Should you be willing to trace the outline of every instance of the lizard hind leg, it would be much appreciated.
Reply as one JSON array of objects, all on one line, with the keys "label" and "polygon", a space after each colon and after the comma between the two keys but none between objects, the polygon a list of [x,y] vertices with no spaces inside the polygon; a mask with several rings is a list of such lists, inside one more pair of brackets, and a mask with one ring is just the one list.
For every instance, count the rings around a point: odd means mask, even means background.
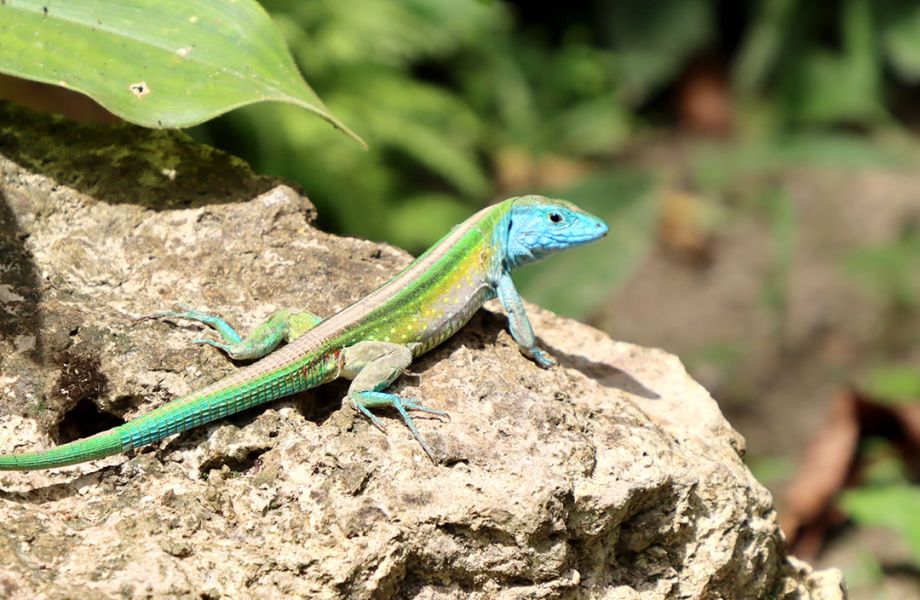
[{"label": "lizard hind leg", "polygon": [[356,410],[368,418],[375,426],[384,431],[382,423],[371,411],[372,408],[389,407],[397,411],[414,437],[432,461],[435,461],[434,454],[420,433],[408,411],[412,410],[447,417],[447,412],[427,407],[415,400],[382,391],[387,387],[411,364],[412,352],[409,346],[383,342],[365,341],[346,348],[342,376],[353,380],[347,396],[349,401]]},{"label": "lizard hind leg", "polygon": [[183,305],[180,311],[161,311],[140,319],[182,319],[200,322],[214,329],[220,337],[221,341],[203,338],[193,340],[193,343],[213,346],[223,351],[234,360],[251,360],[260,358],[269,354],[283,341],[290,341],[297,338],[320,322],[321,318],[308,312],[292,313],[288,310],[280,310],[272,314],[266,321],[255,328],[249,335],[244,338],[220,316],[199,311]]}]

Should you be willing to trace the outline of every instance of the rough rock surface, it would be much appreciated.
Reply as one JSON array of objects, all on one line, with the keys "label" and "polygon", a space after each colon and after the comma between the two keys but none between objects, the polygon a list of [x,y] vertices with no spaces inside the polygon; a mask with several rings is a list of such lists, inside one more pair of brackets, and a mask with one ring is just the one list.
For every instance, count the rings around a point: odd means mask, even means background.
[{"label": "rough rock surface", "polygon": [[[530,307],[535,329],[562,366],[545,372],[520,355],[494,306],[452,339],[417,362],[394,388],[451,413],[451,422],[419,418],[420,427],[440,459],[433,465],[398,421],[390,417],[387,437],[339,403],[345,387],[336,383],[178,436],[130,455],[47,472],[0,474],[0,596],[7,598],[603,598],[607,599],[720,598],[836,599],[844,597],[839,571],[817,572],[786,554],[770,496],[741,462],[744,441],[733,431],[708,393],[689,377],[678,359],[661,351],[616,342],[596,330]],[[314,209],[306,199],[282,183],[253,175],[244,164],[174,134],[127,128],[85,128],[0,107],[0,452],[39,448],[111,427],[234,370],[216,350],[190,345],[197,328],[131,318],[185,302],[222,313],[245,331],[280,307],[299,307],[327,316],[374,289],[408,262],[409,255],[386,246],[328,235],[311,227]]]}]

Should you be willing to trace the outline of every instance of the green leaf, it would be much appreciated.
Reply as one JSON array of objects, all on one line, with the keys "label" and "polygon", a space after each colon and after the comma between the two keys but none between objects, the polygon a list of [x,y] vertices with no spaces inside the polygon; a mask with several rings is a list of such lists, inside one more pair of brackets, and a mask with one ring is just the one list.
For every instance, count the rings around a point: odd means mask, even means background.
[{"label": "green leaf", "polygon": [[612,170],[584,179],[573,187],[547,192],[547,196],[570,200],[582,208],[607,220],[610,230],[608,237],[592,244],[551,258],[539,264],[524,268],[515,278],[521,292],[527,299],[559,313],[583,319],[609,298],[610,294],[625,281],[646,254],[654,237],[657,204],[653,195],[654,181],[648,174],[629,170]]},{"label": "green leaf", "polygon": [[843,122],[878,123],[887,119],[882,93],[882,79],[881,66],[876,55],[876,33],[873,26],[870,0],[843,0],[839,16],[839,23],[842,51],[831,51],[819,46],[801,49],[796,61],[792,62],[781,83],[787,112],[794,120],[823,124]]},{"label": "green leaf", "polygon": [[505,20],[506,8],[500,4],[487,4],[472,1],[446,2],[439,0],[333,0],[263,0],[262,4],[275,17],[281,19],[283,29],[296,56],[299,48],[302,52],[297,57],[301,65],[311,65],[309,72],[333,70],[369,61],[387,66],[407,66],[420,59],[430,60],[456,51],[459,47],[478,44],[483,38],[494,34],[497,24]]},{"label": "green leaf", "polygon": [[909,3],[893,2],[887,2],[880,5],[888,10],[883,10],[882,19],[882,46],[887,58],[900,77],[910,83],[917,83],[920,79],[920,7]]},{"label": "green leaf", "polygon": [[757,480],[763,484],[769,486],[775,486],[789,478],[795,471],[795,465],[793,461],[787,458],[775,456],[763,455],[746,455],[744,460]]},{"label": "green leaf", "polygon": [[892,485],[893,486],[859,488],[845,492],[840,501],[840,506],[854,521],[863,526],[883,527],[897,532],[905,541],[913,554],[915,564],[920,565],[920,513],[917,509],[920,504],[920,489],[914,486],[904,485]]},{"label": "green leaf", "polygon": [[860,480],[863,487],[877,487],[903,485],[909,485],[908,475],[910,470],[905,463],[903,455],[896,445],[886,439],[871,435],[860,443],[861,467]]},{"label": "green leaf", "polygon": [[363,119],[369,131],[369,138],[376,144],[398,151],[445,180],[470,197],[482,197],[488,193],[489,182],[473,151],[473,143],[481,125],[475,114],[455,98],[433,86],[382,73],[377,75],[366,71],[361,86],[374,101],[375,107],[364,112]]},{"label": "green leaf", "polygon": [[423,252],[431,243],[431,237],[445,234],[454,226],[470,216],[470,207],[453,196],[442,194],[420,194],[406,199],[390,207],[388,237],[391,242],[416,254]]},{"label": "green leaf", "polygon": [[115,114],[131,122],[150,127],[188,127],[243,105],[269,100],[291,103],[312,111],[363,145],[364,141],[333,116],[300,75],[282,39],[268,15],[255,0],[136,0],[127,4],[95,0],[0,0],[0,72],[64,87],[87,94]]},{"label": "green leaf", "polygon": [[654,3],[643,0],[625,0],[618,2],[610,3],[608,23],[619,60],[619,73],[622,78],[622,93],[627,102],[634,105],[645,100],[650,94],[673,78],[688,59],[712,37],[713,13],[713,3],[707,0],[660,0]]},{"label": "green leaf", "polygon": [[896,308],[903,309],[913,309],[920,304],[920,242],[920,235],[908,231],[902,238],[885,242],[881,244],[859,248],[846,257],[845,266],[849,271],[866,282],[873,291],[879,294]]},{"label": "green leaf", "polygon": [[629,114],[612,98],[601,96],[595,99],[574,105],[569,110],[560,112],[557,123],[558,137],[553,141],[570,155],[580,155],[601,154],[622,146],[627,142],[630,133]]},{"label": "green leaf", "polygon": [[788,302],[791,269],[794,258],[797,219],[795,212],[795,203],[783,189],[776,188],[766,192],[761,201],[771,228],[773,250],[768,273],[763,282],[763,298],[774,317],[774,327],[781,328],[784,321]]},{"label": "green leaf", "polygon": [[914,365],[886,365],[873,368],[867,373],[861,382],[861,388],[874,399],[878,401],[895,405],[920,402],[920,368]]},{"label": "green leaf", "polygon": [[854,540],[852,544],[853,562],[843,565],[842,568],[850,597],[878,598],[876,600],[896,600],[891,596],[883,592],[886,578],[886,572],[872,548],[862,541]]},{"label": "green leaf", "polygon": [[750,32],[745,38],[733,71],[734,82],[739,91],[748,94],[755,92],[763,86],[782,55],[784,45],[788,44],[791,34],[789,22],[794,13],[795,4],[793,0],[762,0],[757,9],[757,16],[752,22]]}]

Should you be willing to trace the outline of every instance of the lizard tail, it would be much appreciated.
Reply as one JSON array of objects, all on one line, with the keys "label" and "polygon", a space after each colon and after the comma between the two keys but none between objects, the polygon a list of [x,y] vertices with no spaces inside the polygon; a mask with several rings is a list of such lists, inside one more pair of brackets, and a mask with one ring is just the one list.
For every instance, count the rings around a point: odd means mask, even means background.
[{"label": "lizard tail", "polygon": [[120,431],[116,428],[89,437],[71,442],[45,450],[0,456],[0,471],[9,470],[34,470],[58,467],[101,458],[122,452],[124,448]]},{"label": "lizard tail", "polygon": [[280,369],[266,372],[256,371],[256,375],[237,383],[247,373],[243,371],[195,393],[177,399],[117,427],[89,437],[64,444],[47,450],[0,456],[0,471],[45,469],[64,466],[105,457],[143,446],[240,411],[315,386],[338,374],[337,353],[326,353],[318,362],[310,356],[303,360],[308,363],[309,375],[305,377],[303,362],[293,362]]}]

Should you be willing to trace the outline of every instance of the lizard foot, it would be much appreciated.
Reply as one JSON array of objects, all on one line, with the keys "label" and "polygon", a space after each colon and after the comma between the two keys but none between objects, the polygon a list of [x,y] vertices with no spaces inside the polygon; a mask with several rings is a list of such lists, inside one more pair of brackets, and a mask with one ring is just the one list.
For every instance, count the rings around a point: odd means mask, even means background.
[{"label": "lizard foot", "polygon": [[350,397],[352,403],[357,410],[369,418],[375,426],[384,431],[382,424],[377,417],[370,412],[369,408],[386,407],[392,407],[398,412],[414,437],[432,461],[436,462],[433,452],[421,435],[408,411],[413,410],[450,418],[445,411],[424,406],[414,399],[403,398],[398,395],[384,392],[361,391],[352,393]]}]

